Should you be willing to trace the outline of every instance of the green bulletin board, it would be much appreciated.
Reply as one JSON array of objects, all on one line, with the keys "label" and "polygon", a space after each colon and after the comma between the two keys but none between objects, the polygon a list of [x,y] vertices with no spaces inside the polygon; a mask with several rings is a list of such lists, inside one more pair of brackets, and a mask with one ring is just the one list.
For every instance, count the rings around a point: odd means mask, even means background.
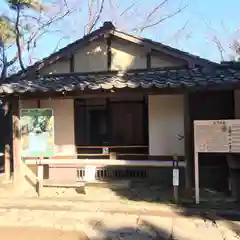
[{"label": "green bulletin board", "polygon": [[53,109],[22,109],[21,112],[21,153],[22,157],[48,157],[53,156],[54,152],[54,122]]}]

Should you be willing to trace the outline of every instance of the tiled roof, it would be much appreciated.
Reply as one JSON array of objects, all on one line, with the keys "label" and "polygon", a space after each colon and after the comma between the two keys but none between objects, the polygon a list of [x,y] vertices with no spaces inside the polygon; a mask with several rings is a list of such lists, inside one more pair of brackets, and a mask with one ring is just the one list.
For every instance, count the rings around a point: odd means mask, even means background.
[{"label": "tiled roof", "polygon": [[17,79],[6,82],[0,85],[0,94],[11,94],[13,93],[20,94],[28,92],[51,92],[55,91],[57,92],[68,91],[83,90],[87,89],[94,90],[120,88],[150,88],[154,87],[159,88],[178,88],[203,87],[211,85],[234,84],[232,83],[240,82],[240,70],[220,67],[222,68],[208,69],[201,68],[189,69],[153,69],[150,71],[134,71],[122,73],[117,72],[80,74],[75,73],[71,74],[53,75],[40,76],[32,80],[25,79],[17,80]]}]

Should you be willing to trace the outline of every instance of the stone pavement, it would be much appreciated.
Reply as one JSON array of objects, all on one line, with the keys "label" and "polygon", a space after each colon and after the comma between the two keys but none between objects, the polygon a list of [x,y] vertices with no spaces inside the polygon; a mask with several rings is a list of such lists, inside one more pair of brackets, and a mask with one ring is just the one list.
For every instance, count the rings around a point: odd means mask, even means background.
[{"label": "stone pavement", "polygon": [[44,238],[48,239],[69,240],[83,240],[87,239],[96,240],[106,239],[118,240],[125,239],[138,240],[153,239],[157,240],[164,239],[187,240],[204,240],[208,239],[215,240],[234,240],[240,239],[240,223],[220,220],[215,223],[209,220],[205,221],[196,217],[187,218],[172,210],[167,206],[163,207],[156,204],[138,203],[134,205],[126,205],[115,202],[84,202],[60,201],[55,199],[49,200],[5,198],[0,198],[0,239],[27,239],[35,240]]}]

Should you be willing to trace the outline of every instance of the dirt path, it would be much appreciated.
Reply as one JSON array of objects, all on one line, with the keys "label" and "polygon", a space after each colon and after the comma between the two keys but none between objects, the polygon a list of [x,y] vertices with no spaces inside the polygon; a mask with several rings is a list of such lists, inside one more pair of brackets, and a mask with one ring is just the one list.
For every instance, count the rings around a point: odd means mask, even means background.
[{"label": "dirt path", "polygon": [[0,239],[4,239],[13,240],[17,239],[18,240],[43,240],[41,239],[48,240],[89,240],[85,233],[81,232],[71,231],[65,231],[53,229],[39,228],[29,228],[5,227],[1,227],[0,230]]}]

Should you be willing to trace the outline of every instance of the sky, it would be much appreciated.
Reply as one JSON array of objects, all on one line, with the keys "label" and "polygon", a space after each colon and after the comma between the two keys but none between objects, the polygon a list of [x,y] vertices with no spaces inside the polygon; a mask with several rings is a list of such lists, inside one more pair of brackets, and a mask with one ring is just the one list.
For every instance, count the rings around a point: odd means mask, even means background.
[{"label": "sky", "polygon": [[[191,53],[213,61],[221,61],[219,52],[212,40],[215,36],[219,39],[225,50],[224,56],[225,60],[229,60],[231,51],[229,47],[234,38],[240,37],[240,17],[239,13],[240,5],[240,0],[231,0],[227,1],[221,0],[170,0],[167,6],[158,13],[158,15],[154,16],[154,20],[165,14],[173,12],[180,6],[187,6],[181,13],[174,17],[155,27],[146,30],[141,36],[149,38]],[[84,32],[83,22],[86,22],[87,16],[87,0],[71,0],[74,8],[78,9],[72,18],[67,20],[63,23],[58,23],[61,30],[61,34],[53,33],[45,34],[34,51],[34,56],[38,59],[45,57],[53,52],[59,39],[64,36],[58,47],[63,47],[73,41],[83,36]],[[123,30],[129,30],[138,24],[149,12],[155,5],[162,1],[156,0],[137,0],[135,6],[130,13],[123,18],[119,17],[119,13],[129,6],[130,0],[120,0],[121,4],[118,8],[118,13],[107,7],[99,24],[108,20],[117,19],[117,27]],[[0,13],[6,13],[7,7],[4,0],[0,0]],[[55,1],[53,0],[43,0],[47,3]]]}]

